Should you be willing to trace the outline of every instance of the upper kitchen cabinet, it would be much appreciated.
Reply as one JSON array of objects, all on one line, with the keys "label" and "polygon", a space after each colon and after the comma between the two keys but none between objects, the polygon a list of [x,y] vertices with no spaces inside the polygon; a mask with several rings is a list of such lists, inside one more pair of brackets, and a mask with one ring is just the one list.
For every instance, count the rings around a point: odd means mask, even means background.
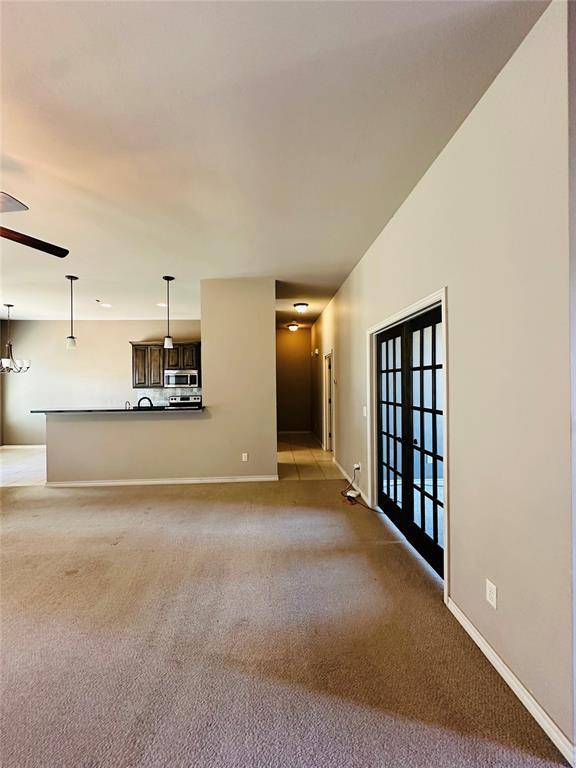
[{"label": "upper kitchen cabinet", "polygon": [[164,370],[163,359],[163,346],[160,344],[132,344],[132,364],[133,388],[154,388],[163,386],[163,374]]},{"label": "upper kitchen cabinet", "polygon": [[186,369],[199,370],[200,366],[200,342],[192,343],[175,343],[173,349],[164,350],[164,366],[165,370],[181,370]]},{"label": "upper kitchen cabinet", "polygon": [[200,379],[201,360],[200,353],[201,346],[199,342],[190,342],[174,343],[173,349],[163,349],[163,342],[149,343],[132,342],[132,364],[133,388],[160,388],[164,386],[164,371],[189,369],[198,370]]}]

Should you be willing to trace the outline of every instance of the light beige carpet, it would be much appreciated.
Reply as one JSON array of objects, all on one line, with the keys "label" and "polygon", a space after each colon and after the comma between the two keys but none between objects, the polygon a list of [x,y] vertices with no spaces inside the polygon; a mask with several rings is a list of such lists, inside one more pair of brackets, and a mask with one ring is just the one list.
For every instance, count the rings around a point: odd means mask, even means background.
[{"label": "light beige carpet", "polygon": [[329,480],[259,484],[73,489],[3,488],[2,599],[2,768],[192,767],[197,768],[490,768],[540,768],[564,764],[550,742],[443,606],[440,587],[373,512],[346,505],[338,495],[343,483]]}]

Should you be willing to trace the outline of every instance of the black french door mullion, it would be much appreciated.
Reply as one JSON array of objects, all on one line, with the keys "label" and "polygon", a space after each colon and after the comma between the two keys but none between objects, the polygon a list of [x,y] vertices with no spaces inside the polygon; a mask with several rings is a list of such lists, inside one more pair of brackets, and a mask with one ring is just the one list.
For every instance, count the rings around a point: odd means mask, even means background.
[{"label": "black french door mullion", "polygon": [[420,527],[424,531],[425,521],[425,498],[424,494],[425,486],[425,455],[424,451],[425,445],[425,441],[424,437],[425,433],[424,398],[424,333],[423,329],[418,329],[419,339],[419,354],[420,358],[419,363],[419,375],[420,397],[419,401],[420,407],[420,439],[421,449],[419,454],[420,462],[420,475],[419,479],[420,493]]},{"label": "black french door mullion", "polygon": [[438,542],[438,513],[436,501],[438,496],[437,491],[437,462],[436,458],[437,452],[437,429],[436,406],[436,326],[432,325],[432,343],[431,350],[432,370],[431,374],[432,378],[432,408],[433,412],[432,419],[432,451],[434,455],[432,459],[433,479],[433,500],[432,504],[433,524],[433,538],[436,543]]}]

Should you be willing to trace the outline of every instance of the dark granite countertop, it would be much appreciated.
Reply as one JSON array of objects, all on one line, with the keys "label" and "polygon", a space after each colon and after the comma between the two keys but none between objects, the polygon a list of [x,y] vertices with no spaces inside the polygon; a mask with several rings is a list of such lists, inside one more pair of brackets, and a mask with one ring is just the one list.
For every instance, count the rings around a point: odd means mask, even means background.
[{"label": "dark granite countertop", "polygon": [[139,413],[157,413],[161,412],[178,413],[197,413],[203,411],[205,407],[198,408],[182,407],[158,406],[153,407],[133,408],[129,409],[121,408],[96,408],[74,409],[45,409],[31,410],[30,413],[57,414],[97,413],[124,413],[128,414]]}]

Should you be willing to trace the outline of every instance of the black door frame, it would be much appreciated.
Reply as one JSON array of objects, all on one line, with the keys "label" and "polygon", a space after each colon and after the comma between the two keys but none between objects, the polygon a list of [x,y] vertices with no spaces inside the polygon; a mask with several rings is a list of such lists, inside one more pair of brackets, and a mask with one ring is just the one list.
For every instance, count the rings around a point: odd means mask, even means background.
[{"label": "black door frame", "polygon": [[[431,557],[427,558],[431,565],[440,575],[444,574],[444,600],[448,601],[449,593],[448,572],[449,552],[448,448],[448,357],[446,340],[447,336],[446,289],[441,290],[367,330],[367,375],[369,411],[368,416],[368,457],[369,487],[368,500],[370,505],[385,513],[390,520],[417,549],[421,549],[422,537],[426,548],[430,540],[417,525],[410,526],[388,505],[387,509],[382,509],[379,489],[379,452],[378,441],[382,438],[379,429],[381,417],[376,372],[378,368],[378,350],[377,337],[384,332],[389,332],[391,336],[398,335],[398,329],[404,324],[423,316],[434,309],[441,311],[442,329],[442,338],[444,350],[443,375],[445,402],[443,410],[444,434],[443,450],[438,446],[439,453],[442,453],[444,464],[444,518],[443,523],[444,537],[443,548],[436,545]],[[406,462],[407,445],[403,445],[403,466],[414,472],[410,461]],[[404,349],[404,354],[408,354],[408,350]]]}]

